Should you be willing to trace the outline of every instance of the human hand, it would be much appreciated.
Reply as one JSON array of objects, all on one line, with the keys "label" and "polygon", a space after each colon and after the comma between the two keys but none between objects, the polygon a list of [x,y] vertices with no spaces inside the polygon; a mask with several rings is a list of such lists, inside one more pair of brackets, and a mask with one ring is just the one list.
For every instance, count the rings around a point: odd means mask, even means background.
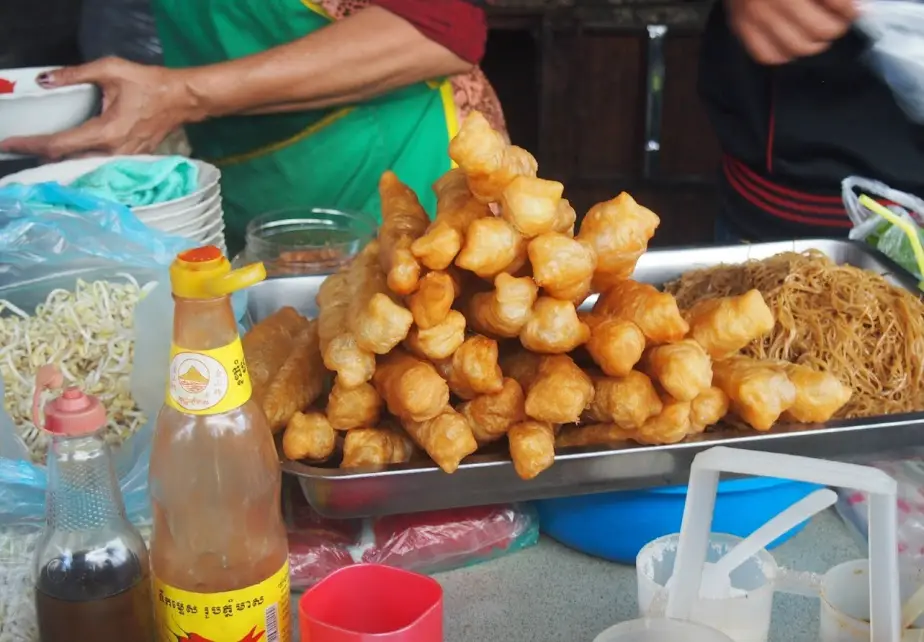
[{"label": "human hand", "polygon": [[182,124],[195,120],[195,103],[184,79],[183,72],[162,67],[142,65],[117,58],[105,58],[85,65],[59,69],[39,76],[38,83],[46,88],[88,83],[99,86],[103,94],[101,115],[67,131],[51,135],[11,138],[0,141],[0,151],[38,156],[54,160],[93,153],[114,154],[137,154],[152,152],[165,137]]},{"label": "human hand", "polygon": [[806,57],[820,53],[828,48],[832,42],[844,35],[858,15],[856,0],[725,0],[731,29],[735,32],[753,58],[762,64],[779,65],[800,57]]}]

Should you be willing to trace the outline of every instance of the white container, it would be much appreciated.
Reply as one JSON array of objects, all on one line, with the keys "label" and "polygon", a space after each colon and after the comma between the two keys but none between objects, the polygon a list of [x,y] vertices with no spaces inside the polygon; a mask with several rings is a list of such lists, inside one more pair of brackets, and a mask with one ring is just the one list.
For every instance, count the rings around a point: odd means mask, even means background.
[{"label": "white container", "polygon": [[[7,70],[0,70],[0,78],[15,83],[13,93],[0,94],[0,141],[12,137],[56,134],[81,125],[96,114],[99,104],[99,91],[94,85],[86,84],[50,89],[44,89],[37,84],[36,79],[39,74],[59,67],[39,67]],[[22,157],[18,154],[0,153],[0,160]]]},{"label": "white container", "polygon": [[692,464],[675,564],[675,580],[670,589],[665,614],[672,619],[690,620],[695,605],[709,547],[709,540],[719,478],[722,472],[782,478],[812,482],[828,486],[866,491],[870,497],[869,567],[867,596],[870,601],[870,638],[876,642],[901,642],[901,626],[897,534],[896,481],[883,472],[874,468],[797,456],[721,447],[716,447],[696,455]]},{"label": "white container", "polygon": [[[870,621],[869,560],[856,560],[841,564],[829,570],[823,577],[821,591],[820,632],[822,642],[868,642],[871,638]],[[909,599],[912,595],[924,582],[924,569],[905,569],[900,572],[900,593],[902,601]],[[901,642],[924,642],[924,615],[910,627],[902,632]]]},{"label": "white container", "polygon": [[648,620],[642,619],[620,623],[601,632],[593,642],[733,642],[727,636],[713,629],[689,622],[663,619],[656,619]]},{"label": "white container", "polygon": [[[716,599],[700,596],[695,600],[689,620],[718,630],[735,642],[766,642],[769,634],[777,564],[772,556],[762,548],[757,554],[749,558],[730,575],[732,589],[731,596]],[[652,541],[641,550],[636,559],[639,615],[643,617],[663,617],[666,604],[666,583],[673,574],[680,534],[671,534]],[[706,559],[706,563],[715,563],[742,540],[732,535],[713,533],[710,537]]]},{"label": "white container", "polygon": [[194,238],[207,236],[217,230],[216,225],[222,221],[222,208],[221,199],[217,197],[209,204],[207,209],[192,213],[185,217],[173,217],[163,221],[141,221],[150,227],[180,236]]},{"label": "white container", "polygon": [[201,195],[201,200],[185,207],[178,209],[169,202],[165,204],[170,207],[156,205],[137,208],[132,208],[133,213],[146,225],[155,226],[155,224],[166,225],[181,221],[200,217],[205,212],[211,209],[221,201],[219,187],[216,183],[213,187],[205,189]]}]

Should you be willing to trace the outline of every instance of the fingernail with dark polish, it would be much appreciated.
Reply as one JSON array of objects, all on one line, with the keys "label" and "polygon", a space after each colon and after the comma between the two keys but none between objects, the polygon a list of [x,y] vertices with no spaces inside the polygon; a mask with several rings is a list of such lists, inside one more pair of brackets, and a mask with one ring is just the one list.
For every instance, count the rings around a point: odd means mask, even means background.
[{"label": "fingernail with dark polish", "polygon": [[54,86],[54,80],[53,76],[50,72],[46,72],[37,76],[36,81],[38,85],[44,88],[49,88]]}]

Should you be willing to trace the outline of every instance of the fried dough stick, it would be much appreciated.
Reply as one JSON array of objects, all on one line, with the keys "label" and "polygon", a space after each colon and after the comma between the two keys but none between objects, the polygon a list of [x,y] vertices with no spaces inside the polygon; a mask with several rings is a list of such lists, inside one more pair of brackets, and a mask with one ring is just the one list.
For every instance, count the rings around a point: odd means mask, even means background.
[{"label": "fried dough stick", "polygon": [[624,280],[616,283],[601,295],[593,308],[593,313],[634,322],[642,331],[650,342],[657,344],[674,342],[683,339],[689,330],[689,326],[680,313],[676,301],[672,295],[660,292],[653,286],[630,280]]},{"label": "fried dough stick", "polygon": [[378,423],[383,402],[375,387],[368,383],[363,383],[358,386],[350,388],[343,386],[338,377],[334,382],[333,386],[329,394],[326,410],[327,417],[331,425],[335,430],[344,431],[364,427],[374,426]]},{"label": "fried dough stick", "polygon": [[385,354],[404,340],[413,322],[413,316],[409,310],[396,302],[386,282],[385,274],[376,255],[372,252],[363,251],[354,261],[349,273],[349,294],[350,298],[347,313],[346,324],[360,348],[381,355]]},{"label": "fried dough stick", "polygon": [[564,188],[563,183],[527,176],[517,176],[506,186],[501,195],[500,204],[502,217],[527,239],[531,239],[542,234],[554,231],[557,225],[561,225],[559,208]]},{"label": "fried dough stick", "polygon": [[505,358],[502,367],[506,375],[518,381],[526,393],[525,408],[527,416],[535,420],[557,424],[577,423],[581,415],[594,399],[594,384],[590,377],[567,355],[539,356],[523,351]]},{"label": "fried dough stick", "polygon": [[435,364],[442,377],[447,381],[451,392],[462,399],[469,400],[480,395],[498,393],[503,387],[503,375],[498,362],[498,346],[496,341],[480,335],[473,335],[464,341],[451,358],[438,361]]},{"label": "fried dough stick", "polygon": [[590,339],[590,328],[579,319],[575,306],[569,301],[564,301],[543,296],[538,298],[533,306],[531,316],[523,328],[519,336],[521,344],[529,351],[546,354],[558,354],[570,352]]},{"label": "fried dough stick", "polygon": [[663,403],[649,377],[639,371],[631,371],[627,376],[619,378],[609,377],[597,377],[593,378],[595,394],[585,414],[586,418],[591,422],[611,423],[625,430],[637,430],[649,419],[661,413],[663,409]]},{"label": "fried dough stick", "polygon": [[708,427],[716,424],[723,419],[728,412],[730,401],[728,397],[720,388],[710,387],[694,399],[691,403],[691,422],[695,432],[702,432]]},{"label": "fried dough stick", "polygon": [[290,354],[293,339],[311,323],[290,306],[285,306],[256,324],[244,335],[242,342],[247,368],[251,378],[254,398],[259,402],[262,398],[269,383]]},{"label": "fried dough stick", "polygon": [[495,393],[480,395],[471,400],[460,405],[458,410],[468,421],[478,445],[482,446],[495,441],[506,435],[511,425],[526,420],[525,407],[525,397],[521,386],[514,380],[510,378],[504,378],[501,390]]},{"label": "fried dough stick", "polygon": [[[319,309],[318,319],[320,344],[325,368],[336,373],[338,378],[345,387],[357,386],[371,379],[375,366],[375,357],[373,353],[358,346],[354,335],[347,330],[347,316],[352,296],[350,285],[350,272],[346,269],[328,277],[322,282],[316,298]],[[374,241],[363,251],[377,251],[377,245]]]},{"label": "fried dough stick", "polygon": [[692,407],[690,401],[679,401],[665,394],[662,398],[663,407],[660,413],[650,418],[638,429],[634,439],[644,445],[657,445],[678,443],[694,432],[691,416]]},{"label": "fried dough stick", "polygon": [[508,435],[509,448],[511,457],[515,470],[520,478],[526,480],[533,479],[553,464],[555,455],[555,438],[557,427],[550,423],[531,420],[527,420],[513,425],[509,428]]},{"label": "fried dough stick", "polygon": [[416,289],[421,270],[420,265],[411,250],[412,243],[424,233],[430,223],[427,213],[420,204],[414,191],[401,182],[393,172],[387,171],[381,176],[379,187],[382,215],[382,223],[378,233],[381,266],[387,277],[387,284],[391,291],[400,295],[408,295]]},{"label": "fried dough stick", "polygon": [[349,431],[346,435],[343,446],[343,457],[340,468],[348,468],[380,466],[389,464],[402,463],[409,461],[413,453],[413,444],[408,435],[401,431],[385,426],[360,428]]},{"label": "fried dough stick", "polygon": [[262,406],[270,427],[274,434],[283,428],[294,414],[305,409],[318,398],[323,391],[328,372],[324,368],[320,350],[317,321],[313,321],[292,342],[289,356],[269,385],[262,400]]},{"label": "fried dough stick", "polygon": [[562,198],[557,208],[554,226],[552,231],[560,233],[572,238],[575,236],[575,224],[577,216],[575,210],[567,199]]},{"label": "fried dough stick", "polygon": [[691,401],[711,387],[713,378],[712,361],[702,346],[694,340],[683,340],[678,342],[657,346],[648,351],[642,361],[643,369],[652,379],[656,380],[667,393],[679,401]]},{"label": "fried dough stick", "polygon": [[634,271],[638,259],[647,249],[647,245],[660,223],[660,219],[652,212],[636,203],[630,195],[624,192],[613,199],[593,206],[583,218],[577,238],[585,242],[594,249],[598,260],[593,286],[596,291],[603,291],[612,286],[615,282],[629,278]]},{"label": "fried dough stick", "polygon": [[503,272],[494,278],[494,291],[473,294],[469,307],[468,321],[474,331],[502,338],[516,338],[532,315],[532,308],[538,297],[538,288],[532,278],[528,277],[517,278]]},{"label": "fried dough stick", "polygon": [[459,267],[472,272],[482,278],[491,279],[503,272],[513,273],[520,269],[528,259],[526,240],[508,223],[499,217],[485,217],[473,221],[467,230],[462,248],[454,263]]},{"label": "fried dough stick", "polygon": [[733,355],[756,339],[773,330],[775,323],[773,314],[758,290],[754,289],[739,296],[725,297],[700,301],[687,311],[685,316],[690,326],[690,336],[706,349],[713,359],[723,359]]},{"label": "fried dough stick", "polygon": [[373,384],[384,401],[391,414],[404,420],[419,422],[433,418],[443,411],[449,400],[449,390],[447,384],[432,365],[409,354],[398,348],[381,358],[373,378]]},{"label": "fried dough stick", "polygon": [[808,366],[786,363],[785,370],[796,391],[794,404],[783,415],[783,420],[804,423],[823,423],[831,419],[837,411],[849,401],[853,391],[831,374],[814,370]]},{"label": "fried dough stick", "polygon": [[471,112],[462,123],[459,132],[449,144],[449,156],[466,174],[471,191],[478,200],[484,203],[497,202],[504,188],[517,176],[536,176],[538,166],[534,157],[525,150],[516,146],[509,145],[503,135],[493,129],[484,116],[478,112]]},{"label": "fried dough stick", "polygon": [[615,445],[634,440],[637,430],[623,428],[612,423],[594,423],[568,428],[562,431],[558,436],[555,444],[557,448],[584,446],[596,446]]},{"label": "fried dough stick", "polygon": [[457,469],[462,459],[476,451],[478,446],[467,420],[449,405],[445,405],[437,415],[428,420],[419,422],[405,419],[402,424],[409,435],[433,460],[445,473],[452,473]]},{"label": "fried dough stick", "polygon": [[580,241],[558,232],[548,232],[532,238],[528,246],[528,254],[536,284],[544,289],[545,293],[554,298],[572,302],[578,305],[591,293],[591,282],[596,266],[596,256],[593,249]]},{"label": "fried dough stick", "polygon": [[418,327],[412,327],[404,343],[406,348],[413,354],[420,357],[435,360],[445,359],[453,355],[462,344],[465,339],[466,320],[463,314],[456,310],[451,310],[442,323],[425,330]]},{"label": "fried dough stick", "polygon": [[461,169],[457,168],[449,171],[434,183],[433,190],[437,198],[437,205],[435,218],[423,235],[412,243],[411,251],[421,264],[431,270],[444,270],[450,265],[460,251],[467,229],[474,220],[491,215],[489,207],[475,199],[468,186],[468,179]]},{"label": "fried dough stick", "polygon": [[634,322],[591,313],[584,315],[579,314],[579,318],[590,327],[590,337],[584,346],[592,359],[607,376],[620,377],[628,375],[642,358],[646,344],[645,335]]},{"label": "fried dough stick", "polygon": [[445,320],[459,291],[459,285],[450,274],[440,271],[426,273],[420,280],[418,289],[407,298],[407,303],[416,324],[420,329],[425,330],[432,328]]},{"label": "fried dough stick", "polygon": [[333,453],[336,443],[335,432],[324,414],[319,412],[310,412],[306,413],[296,412],[289,420],[282,438],[283,452],[288,459],[295,461],[305,459],[317,461],[327,459]]},{"label": "fried dough stick", "polygon": [[729,396],[731,410],[755,430],[766,431],[770,429],[783,413],[794,405],[797,393],[796,388],[790,380],[784,367],[774,362],[761,361],[741,356],[735,356],[725,360],[718,361],[713,364],[714,384]]}]

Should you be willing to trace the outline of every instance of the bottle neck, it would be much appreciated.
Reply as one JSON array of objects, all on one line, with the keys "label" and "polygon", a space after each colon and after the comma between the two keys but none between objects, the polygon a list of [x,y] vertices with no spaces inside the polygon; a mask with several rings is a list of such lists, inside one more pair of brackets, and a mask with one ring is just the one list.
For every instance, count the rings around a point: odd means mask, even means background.
[{"label": "bottle neck", "polygon": [[46,524],[49,528],[68,531],[91,530],[127,519],[123,500],[108,445],[103,438],[100,430],[90,435],[75,437],[54,435],[48,455],[47,470]]},{"label": "bottle neck", "polygon": [[209,350],[226,346],[238,338],[238,330],[229,295],[211,299],[186,299],[174,296],[175,306],[173,333],[173,344],[190,351]]}]

